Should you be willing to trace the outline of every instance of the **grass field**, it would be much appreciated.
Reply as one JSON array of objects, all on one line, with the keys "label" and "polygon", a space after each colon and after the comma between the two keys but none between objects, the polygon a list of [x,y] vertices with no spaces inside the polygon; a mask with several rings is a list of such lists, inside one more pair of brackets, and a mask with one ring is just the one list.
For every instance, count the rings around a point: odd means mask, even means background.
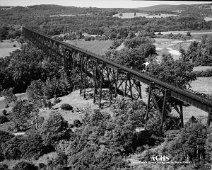
[{"label": "grass field", "polygon": [[[194,35],[199,34],[203,34],[201,35],[208,34],[212,34],[212,30],[193,30],[189,31],[191,33],[191,35],[196,34]],[[163,35],[170,34],[170,33],[175,34],[179,34],[180,33],[181,34],[185,34],[183,35],[187,34],[188,31],[164,31],[166,32],[161,32]],[[156,35],[158,32],[155,32]]]},{"label": "grass field", "polygon": [[0,58],[4,57],[9,56],[10,53],[18,49],[20,49],[20,44],[16,41],[12,42],[9,40],[5,40],[2,42],[0,42]]},{"label": "grass field", "polygon": [[[193,71],[201,71],[212,70],[212,66],[196,66],[198,67],[194,67]],[[212,84],[211,85],[212,87]]]},{"label": "grass field", "polygon": [[[188,32],[192,33],[191,34],[192,38],[197,40],[201,40],[201,37],[206,34],[208,35],[212,35],[212,30],[192,30]],[[178,33],[185,35],[186,35],[188,31],[167,31],[165,32],[160,32],[164,35],[166,35],[171,33],[174,34],[180,34]],[[159,32],[155,32],[156,36],[158,33]]]},{"label": "grass field", "polygon": [[187,50],[191,42],[192,41],[185,41],[173,39],[161,38],[155,38],[155,40],[154,44],[156,47],[156,49],[158,54],[158,58],[160,61],[163,54],[167,54],[170,53],[176,61],[177,58],[178,60],[180,55],[179,51],[180,46],[181,47],[186,50]]},{"label": "grass field", "polygon": [[146,13],[139,13],[137,12],[135,16],[134,13],[122,13],[122,15],[120,15],[120,13],[113,15],[113,17],[118,17],[123,19],[124,18],[134,18],[139,17],[154,18],[160,18],[165,17],[163,18],[172,16],[176,16],[178,15],[170,14],[166,14],[154,15],[150,15]]},{"label": "grass field", "polygon": [[67,40],[66,43],[68,43],[84,49],[99,55],[104,55],[105,53],[109,48],[112,45],[113,41],[111,40],[102,40],[100,41],[96,40],[92,41],[76,40]]},{"label": "grass field", "polygon": [[198,77],[197,80],[193,81],[192,80],[191,86],[193,90],[204,93],[211,94],[212,96],[212,77]]},{"label": "grass field", "polygon": [[212,21],[212,17],[205,17],[205,21]]}]

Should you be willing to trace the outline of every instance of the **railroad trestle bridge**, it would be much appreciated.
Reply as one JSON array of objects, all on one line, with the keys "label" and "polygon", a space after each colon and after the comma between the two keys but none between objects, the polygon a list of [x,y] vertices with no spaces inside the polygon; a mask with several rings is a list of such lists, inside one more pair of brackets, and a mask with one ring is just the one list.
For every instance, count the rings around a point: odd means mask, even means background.
[{"label": "railroad trestle bridge", "polygon": [[211,118],[212,112],[212,100],[203,97],[188,91],[179,88],[161,81],[161,80],[154,78],[121,65],[120,65],[93,53],[75,46],[56,40],[55,40],[48,36],[30,29],[23,27],[23,32],[24,36],[36,46],[49,56],[54,60],[62,63],[67,74],[69,77],[72,70],[77,67],[80,69],[80,94],[86,97],[86,89],[90,78],[93,80],[93,86],[94,90],[93,95],[93,102],[99,104],[100,109],[102,106],[103,88],[107,88],[109,92],[109,103],[111,104],[114,98],[116,98],[118,94],[127,97],[131,98],[133,100],[138,100],[142,99],[141,84],[144,83],[148,85],[148,97],[146,113],[145,118],[146,123],[149,116],[149,110],[153,107],[159,111],[161,115],[161,126],[162,128],[165,117],[167,101],[172,104],[173,107],[179,114],[181,122],[181,126],[183,126],[183,106],[186,104],[192,105],[208,113],[207,124],[210,125]]}]

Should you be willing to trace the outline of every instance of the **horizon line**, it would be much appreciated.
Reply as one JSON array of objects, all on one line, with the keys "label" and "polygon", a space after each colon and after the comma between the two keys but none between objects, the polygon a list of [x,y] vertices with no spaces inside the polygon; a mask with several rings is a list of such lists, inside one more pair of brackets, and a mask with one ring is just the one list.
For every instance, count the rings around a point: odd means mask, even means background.
[{"label": "horizon line", "polygon": [[27,7],[39,5],[51,5],[69,7],[94,8],[126,8],[130,9],[137,8],[145,7],[149,7],[157,5],[186,5],[205,4],[211,4],[212,2],[206,1],[151,1],[131,0],[83,0],[36,0],[32,0],[26,3],[26,1],[25,0],[21,0],[14,2],[13,0],[13,2],[6,0],[2,0],[0,4],[0,7],[19,7],[17,6],[23,7]]}]

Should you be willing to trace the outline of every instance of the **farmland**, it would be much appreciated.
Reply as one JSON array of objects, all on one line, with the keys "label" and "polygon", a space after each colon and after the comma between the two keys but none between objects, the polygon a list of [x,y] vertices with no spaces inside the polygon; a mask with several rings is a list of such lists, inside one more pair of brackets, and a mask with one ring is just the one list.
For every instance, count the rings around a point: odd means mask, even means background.
[{"label": "farmland", "polygon": [[[191,34],[192,38],[199,41],[200,40],[202,36],[207,34],[208,35],[212,35],[212,30],[189,30],[189,31]],[[186,35],[188,31],[167,31],[165,32],[161,32],[161,34],[165,35],[173,33],[171,34],[181,34]],[[155,34],[158,34],[158,32],[155,32]]]},{"label": "farmland", "polygon": [[174,59],[178,59],[180,55],[179,51],[179,47],[182,46],[186,51],[189,45],[190,45],[191,41],[184,41],[171,39],[161,38],[155,38],[155,40],[154,44],[156,47],[156,48],[158,55],[158,59],[161,60],[161,56],[164,54],[168,54],[169,52],[173,57]]},{"label": "farmland", "polygon": [[150,15],[146,13],[134,13],[136,14],[132,13],[119,13],[112,16],[114,17],[118,17],[123,19],[130,18],[142,17],[151,18],[160,18],[165,17],[163,18],[167,17],[176,16],[178,15],[172,14],[166,14],[154,15]]},{"label": "farmland", "polygon": [[68,43],[84,49],[99,55],[104,55],[105,53],[112,44],[113,41],[111,40],[105,40],[107,41],[102,40],[100,41],[96,40],[92,41],[76,40],[67,40],[66,43]]}]

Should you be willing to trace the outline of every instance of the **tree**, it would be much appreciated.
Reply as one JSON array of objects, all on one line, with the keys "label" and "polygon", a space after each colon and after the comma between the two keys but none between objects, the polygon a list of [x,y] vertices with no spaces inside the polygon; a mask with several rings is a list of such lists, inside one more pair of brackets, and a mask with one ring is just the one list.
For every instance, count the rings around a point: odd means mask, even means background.
[{"label": "tree", "polygon": [[196,79],[196,75],[192,72],[193,70],[193,63],[192,65],[189,61],[185,61],[182,57],[178,60],[174,60],[172,56],[170,55],[163,55],[162,57],[162,61],[160,64],[154,61],[149,64],[147,68],[147,73],[151,76],[155,77],[170,84],[174,85],[181,88],[186,88],[190,87],[190,82]]},{"label": "tree", "polygon": [[20,159],[22,154],[21,149],[20,151],[20,147],[23,142],[23,137],[21,136],[17,136],[15,137],[14,137],[9,140],[2,145],[3,152],[5,156],[5,158],[9,160],[13,159],[17,160],[15,159]]},{"label": "tree", "polygon": [[0,170],[9,170],[8,167],[8,165],[4,164],[0,164]]},{"label": "tree", "polygon": [[21,101],[17,101],[15,105],[12,110],[12,111],[10,115],[11,119],[15,124],[16,128],[18,131],[21,130],[27,130],[25,129],[29,128],[30,122],[29,122],[32,117],[32,115],[31,114],[34,108],[33,104],[28,102],[27,100],[19,100]]},{"label": "tree", "polygon": [[147,58],[148,57],[156,54],[156,49],[152,42],[149,38],[143,37],[136,37],[134,38],[125,40],[124,42],[125,48],[121,49],[123,50],[118,51],[111,49],[106,52],[106,57],[111,60],[115,61],[117,63],[124,65],[133,69],[139,70],[143,70],[144,68],[144,64]]},{"label": "tree", "polygon": [[33,163],[22,161],[18,162],[13,168],[13,170],[37,170],[37,168]]},{"label": "tree", "polygon": [[206,141],[207,136],[207,132],[206,127],[202,124],[198,122],[197,123],[193,123],[189,122],[190,123],[185,124],[185,126],[182,130],[179,136],[173,141],[168,149],[168,152],[172,155],[173,159],[171,160],[180,161],[184,161],[187,159],[188,159],[193,162],[196,162],[203,161],[205,157],[205,148],[204,148]]},{"label": "tree", "polygon": [[3,153],[7,159],[21,159],[19,158],[27,159],[32,158],[37,159],[44,154],[45,154],[55,150],[54,149],[52,146],[48,145],[44,145],[42,138],[38,131],[33,130],[33,131],[31,130],[29,134],[29,132],[24,135],[26,136],[16,136],[12,138],[11,138],[2,144]]},{"label": "tree", "polygon": [[126,48],[125,48],[121,50],[117,53],[114,54],[116,55],[112,57],[116,62],[122,65],[124,65],[130,68],[139,70],[143,70],[144,66],[143,63],[145,63],[146,59],[149,55],[151,55],[155,54],[155,47],[150,45],[144,44],[146,45],[142,45],[137,48],[130,49]]},{"label": "tree", "polygon": [[[75,136],[70,144],[68,153],[69,157],[69,164],[72,164],[74,169],[110,169],[124,167],[124,162],[123,162],[120,150],[118,150],[118,147],[122,148],[122,146],[118,146],[118,143],[125,142],[128,140],[130,140],[126,134],[123,129],[117,127],[117,132],[115,132],[115,122],[112,121],[117,118],[112,118],[108,113],[104,113],[99,110],[91,111],[88,109],[85,114],[82,121],[83,123],[80,129],[76,131]],[[116,133],[114,139],[106,139],[106,133],[109,132],[112,136],[112,129],[114,129],[114,133]],[[117,142],[117,146],[115,150],[113,142]],[[131,130],[130,134],[134,133]],[[120,138],[119,134],[122,134]]]},{"label": "tree", "polygon": [[212,126],[210,126],[209,128],[208,126],[207,133],[207,138],[205,147],[206,155],[206,159],[210,164],[212,161]]},{"label": "tree", "polygon": [[201,42],[195,42],[195,41],[191,43],[188,49],[186,54],[188,58],[190,58],[192,61],[196,66],[200,65],[204,66],[208,66],[212,65],[212,38],[209,36],[204,35],[201,40]]},{"label": "tree", "polygon": [[151,44],[152,41],[148,38],[139,36],[129,39],[125,40],[124,43],[125,47],[130,48],[134,48],[138,47],[142,44]]},{"label": "tree", "polygon": [[10,89],[4,89],[1,94],[2,95],[3,95],[5,99],[4,98],[5,104],[8,104],[12,102],[16,102],[17,101],[17,97],[14,95],[13,90],[15,89],[12,88],[8,88]]},{"label": "tree", "polygon": [[14,137],[15,136],[11,133],[6,132],[4,131],[0,131],[0,137],[1,135],[0,142],[0,161],[3,161],[5,159],[5,155],[3,153],[3,148],[5,147],[3,147],[5,143]]},{"label": "tree", "polygon": [[3,40],[7,38],[8,36],[9,27],[5,26],[1,27],[0,28],[0,40]]},{"label": "tree", "polygon": [[60,140],[65,139],[63,140],[68,140],[70,138],[71,132],[68,128],[68,122],[64,120],[64,118],[57,112],[51,112],[50,115],[49,119],[45,122],[44,123],[41,129],[41,135],[43,140],[46,145],[51,145],[56,146],[56,145]]},{"label": "tree", "polygon": [[37,102],[41,105],[42,100],[45,100],[45,97],[43,89],[45,85],[41,80],[35,80],[37,81],[32,81],[30,86],[28,86],[27,91],[26,89],[28,100],[30,101]]},{"label": "tree", "polygon": [[21,151],[21,158],[28,159],[28,158],[32,158],[37,159],[44,154],[46,154],[52,151],[54,151],[54,148],[50,146],[45,146],[43,143],[43,141],[40,134],[39,133],[35,131],[31,131],[31,134],[26,137],[23,137],[22,139],[22,143],[18,149]]}]

